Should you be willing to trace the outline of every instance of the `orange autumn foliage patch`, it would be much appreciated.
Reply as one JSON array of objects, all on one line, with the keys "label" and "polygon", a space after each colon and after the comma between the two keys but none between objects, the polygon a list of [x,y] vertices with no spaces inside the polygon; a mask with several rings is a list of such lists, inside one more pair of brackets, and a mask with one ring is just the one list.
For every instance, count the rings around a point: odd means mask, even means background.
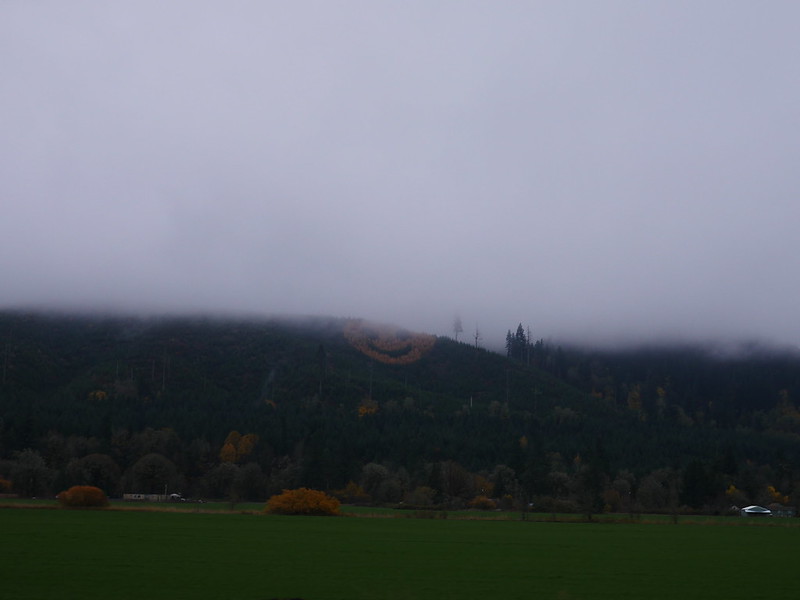
[{"label": "orange autumn foliage patch", "polygon": [[363,417],[369,415],[375,415],[378,411],[378,404],[373,400],[369,398],[364,398],[361,402],[358,408],[358,416]]},{"label": "orange autumn foliage patch", "polygon": [[469,502],[469,507],[473,509],[482,510],[495,510],[497,506],[495,501],[485,496],[481,495],[476,497]]},{"label": "orange autumn foliage patch", "polygon": [[311,515],[322,516],[339,515],[340,501],[321,491],[305,488],[290,490],[284,490],[281,494],[273,496],[269,499],[265,508],[265,512],[274,514],[291,515]]},{"label": "orange autumn foliage patch", "polygon": [[62,506],[70,508],[85,507],[89,507],[100,508],[109,506],[109,501],[103,490],[93,486],[74,486],[62,492],[57,495],[57,499]]},{"label": "orange autumn foliage patch", "polygon": [[426,334],[415,334],[382,325],[373,324],[360,320],[352,320],[345,325],[344,334],[349,343],[366,355],[378,361],[388,364],[402,365],[409,364],[417,361],[434,346],[436,340],[434,336]]},{"label": "orange autumn foliage patch", "polygon": [[251,433],[244,435],[235,430],[229,433],[220,451],[219,455],[221,462],[240,462],[252,453],[260,438],[255,434]]},{"label": "orange autumn foliage patch", "polygon": [[351,480],[344,488],[337,490],[333,490],[332,494],[341,501],[350,504],[369,502],[370,496],[364,491],[363,487]]}]

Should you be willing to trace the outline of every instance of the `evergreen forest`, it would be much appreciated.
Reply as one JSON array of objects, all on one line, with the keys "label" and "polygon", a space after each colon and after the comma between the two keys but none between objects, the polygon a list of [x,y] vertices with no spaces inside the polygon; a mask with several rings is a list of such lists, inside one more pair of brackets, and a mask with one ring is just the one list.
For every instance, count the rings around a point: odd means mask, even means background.
[{"label": "evergreen forest", "polygon": [[97,485],[114,498],[126,493],[178,493],[189,499],[263,500],[283,489],[306,487],[328,491],[344,501],[408,507],[511,508],[566,512],[726,512],[745,505],[796,506],[800,497],[800,356],[797,351],[749,346],[725,353],[712,346],[656,346],[614,351],[568,347],[536,339],[520,325],[508,331],[503,354],[447,337],[437,337],[355,319],[317,318],[261,319],[194,317],[129,317],[9,311],[0,313],[0,494],[47,498],[73,485]]}]

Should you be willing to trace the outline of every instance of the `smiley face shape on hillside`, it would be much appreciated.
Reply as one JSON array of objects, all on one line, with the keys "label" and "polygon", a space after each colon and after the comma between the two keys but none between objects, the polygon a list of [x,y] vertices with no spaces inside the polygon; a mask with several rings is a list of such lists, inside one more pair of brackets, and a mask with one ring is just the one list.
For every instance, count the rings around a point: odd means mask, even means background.
[{"label": "smiley face shape on hillside", "polygon": [[356,348],[368,356],[386,364],[408,364],[418,360],[433,347],[435,340],[434,336],[426,334],[418,334],[388,326],[369,323],[362,320],[351,320],[345,327],[344,334],[347,340]]}]

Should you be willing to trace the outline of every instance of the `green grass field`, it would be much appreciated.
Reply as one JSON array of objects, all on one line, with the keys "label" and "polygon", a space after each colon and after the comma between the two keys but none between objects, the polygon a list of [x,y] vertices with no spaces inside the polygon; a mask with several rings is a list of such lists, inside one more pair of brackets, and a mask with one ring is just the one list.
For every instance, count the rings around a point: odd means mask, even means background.
[{"label": "green grass field", "polygon": [[16,599],[212,599],[261,600],[298,597],[306,600],[461,599],[578,599],[797,598],[800,591],[800,571],[797,567],[800,528],[773,526],[569,523],[381,518],[326,518],[202,513],[5,509],[0,510],[2,553],[0,557],[0,598]]}]

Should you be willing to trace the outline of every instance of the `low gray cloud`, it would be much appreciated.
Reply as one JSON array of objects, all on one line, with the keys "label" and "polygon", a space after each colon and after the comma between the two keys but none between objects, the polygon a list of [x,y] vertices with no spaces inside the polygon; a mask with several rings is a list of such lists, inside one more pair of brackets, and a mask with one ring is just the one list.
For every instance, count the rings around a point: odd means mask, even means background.
[{"label": "low gray cloud", "polygon": [[747,2],[372,2],[71,2],[11,0],[0,5],[0,208],[0,306],[47,306],[160,311],[328,314],[371,318],[444,334],[458,312],[468,333],[479,327],[487,343],[497,343],[521,321],[537,336],[598,341],[758,337],[800,343],[796,312],[800,295],[800,256],[796,248],[800,85],[796,64],[800,42],[794,31],[800,7],[785,1],[757,7]]}]

